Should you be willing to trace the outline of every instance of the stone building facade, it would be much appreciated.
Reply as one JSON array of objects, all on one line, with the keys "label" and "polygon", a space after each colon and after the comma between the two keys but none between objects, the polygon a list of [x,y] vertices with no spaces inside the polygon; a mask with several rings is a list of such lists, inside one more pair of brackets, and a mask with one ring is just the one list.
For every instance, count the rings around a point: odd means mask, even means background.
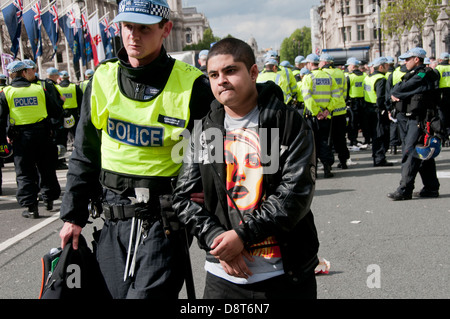
[{"label": "stone building facade", "polygon": [[[450,51],[449,20],[447,13],[450,9],[447,0],[443,0],[440,9],[440,13],[435,22],[428,16],[423,17],[426,21],[421,31],[416,25],[402,34],[387,37],[379,35],[378,28],[379,15],[380,11],[377,0],[321,0],[319,6],[314,6],[311,10],[312,45],[315,52],[327,52],[338,57],[342,63],[347,57],[354,56],[367,62],[381,55],[396,57],[409,49],[421,45],[427,52],[429,57],[438,57],[443,52]],[[388,0],[380,0],[381,9],[387,4]]]}]

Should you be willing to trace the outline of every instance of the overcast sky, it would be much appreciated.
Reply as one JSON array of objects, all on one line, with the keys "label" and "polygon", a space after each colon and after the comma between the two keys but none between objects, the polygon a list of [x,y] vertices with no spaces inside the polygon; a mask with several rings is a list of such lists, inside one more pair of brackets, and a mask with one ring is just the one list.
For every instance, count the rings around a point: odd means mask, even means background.
[{"label": "overcast sky", "polygon": [[272,48],[278,50],[284,38],[288,37],[298,28],[305,26],[310,27],[310,11],[311,7],[320,4],[320,0],[220,0],[182,0],[183,7],[196,7],[197,11],[204,14],[208,20],[214,35],[220,37],[224,37],[229,34],[242,40],[247,41],[252,37],[256,39],[259,49],[263,49]]}]

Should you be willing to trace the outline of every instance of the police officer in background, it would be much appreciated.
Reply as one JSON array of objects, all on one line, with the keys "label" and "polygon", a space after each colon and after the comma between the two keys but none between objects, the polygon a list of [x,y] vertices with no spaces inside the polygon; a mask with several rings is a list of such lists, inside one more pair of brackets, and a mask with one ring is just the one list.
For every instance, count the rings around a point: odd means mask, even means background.
[{"label": "police officer in background", "polygon": [[94,70],[90,69],[87,69],[85,72],[85,80],[80,83],[79,86],[82,92],[83,93],[84,93],[86,88],[89,81],[93,75],[94,74]]},{"label": "police officer in background", "polygon": [[169,57],[163,45],[163,40],[169,37],[173,24],[169,19],[170,8],[165,0],[124,0],[119,5],[119,12],[113,21],[121,24],[121,33],[124,46],[118,53],[118,58],[103,62],[97,69],[85,92],[80,121],[67,175],[67,184],[61,207],[61,219],[65,222],[60,234],[63,248],[71,237],[76,250],[79,236],[89,217],[88,203],[92,201],[94,207],[103,209],[105,222],[99,238],[97,256],[102,273],[113,298],[133,298],[172,299],[177,297],[183,283],[186,261],[180,234],[177,230],[176,217],[171,207],[172,187],[181,166],[182,155],[178,147],[181,140],[180,134],[193,128],[194,121],[206,115],[213,97],[208,80],[197,68]]},{"label": "police officer in background", "polygon": [[207,75],[206,64],[207,58],[209,51],[210,50],[203,50],[199,52],[198,62],[200,66],[199,69],[206,75]]},{"label": "police officer in background", "polygon": [[[440,99],[438,107],[440,117],[443,122],[447,132],[447,138],[450,134],[450,65],[449,60],[450,54],[447,52],[445,52],[440,55],[439,63],[435,68],[439,73],[440,77],[439,82]],[[448,139],[445,144],[448,146]]]},{"label": "police officer in background", "polygon": [[405,59],[408,72],[402,77],[402,81],[396,85],[391,91],[391,98],[396,104],[397,111],[404,116],[398,118],[399,121],[404,121],[403,125],[406,129],[406,134],[402,148],[402,156],[401,177],[400,184],[395,192],[390,193],[386,196],[395,201],[412,199],[416,175],[419,173],[422,179],[423,187],[421,191],[414,194],[415,196],[424,197],[438,197],[440,184],[437,177],[435,160],[433,158],[426,160],[422,160],[417,156],[416,148],[426,128],[430,113],[435,111],[438,100],[436,97],[436,87],[435,82],[439,77],[431,68],[427,68],[424,64],[424,60],[426,56],[426,51],[419,47],[415,47],[399,57]]},{"label": "police officer in background", "polygon": [[386,81],[385,74],[388,68],[387,59],[384,57],[379,57],[370,64],[374,71],[364,79],[364,92],[365,106],[367,114],[368,128],[369,133],[372,140],[372,148],[373,166],[393,166],[393,163],[386,161],[386,155],[387,147],[389,140],[389,118],[385,103],[386,85]]},{"label": "police officer in background", "polygon": [[335,81],[339,89],[339,97],[337,98],[337,102],[332,113],[331,121],[332,121],[330,134],[334,149],[338,155],[339,162],[338,167],[344,169],[348,169],[347,160],[351,157],[347,145],[346,137],[347,127],[347,108],[345,99],[347,94],[347,82],[343,71],[333,66],[334,58],[327,54],[321,54],[320,59],[319,68],[329,74]]},{"label": "police officer in background", "polygon": [[336,83],[329,74],[319,69],[320,57],[312,53],[307,56],[303,62],[311,73],[306,75],[302,80],[301,87],[301,92],[303,96],[305,107],[304,115],[306,120],[313,130],[315,138],[316,150],[317,158],[322,162],[324,170],[324,178],[330,178],[335,175],[331,172],[331,167],[334,163],[334,158],[329,137],[331,126],[331,115],[337,102],[340,97],[340,91]]},{"label": "police officer in background", "polygon": [[[8,139],[13,147],[17,186],[17,192],[16,197],[20,205],[27,208],[21,215],[27,218],[39,218],[37,195],[40,189],[45,206],[48,210],[52,209],[54,200],[59,198],[61,191],[55,170],[56,148],[51,139],[47,117],[60,117],[61,109],[40,84],[32,83],[26,79],[26,71],[32,67],[21,61],[15,61],[9,64],[7,68],[12,79],[11,85],[4,88],[0,95],[0,135],[5,131],[9,121]],[[0,136],[1,143],[6,143],[6,136]]]},{"label": "police officer in background", "polygon": [[80,107],[82,102],[83,94],[82,90],[75,83],[71,83],[69,79],[69,75],[67,71],[60,72],[61,80],[56,86],[61,95],[65,97],[63,106],[64,112],[64,128],[65,136],[63,145],[67,148],[67,144],[68,140],[73,141],[76,131],[76,127],[78,123],[79,119],[80,111]]},{"label": "police officer in background", "polygon": [[348,91],[347,94],[347,102],[349,106],[350,118],[348,133],[348,138],[350,141],[350,146],[357,146],[359,142],[357,139],[360,128],[364,137],[368,139],[367,131],[364,125],[364,89],[363,82],[364,84],[365,73],[361,72],[359,69],[361,62],[354,57],[350,57],[346,62],[348,73],[346,78]]}]

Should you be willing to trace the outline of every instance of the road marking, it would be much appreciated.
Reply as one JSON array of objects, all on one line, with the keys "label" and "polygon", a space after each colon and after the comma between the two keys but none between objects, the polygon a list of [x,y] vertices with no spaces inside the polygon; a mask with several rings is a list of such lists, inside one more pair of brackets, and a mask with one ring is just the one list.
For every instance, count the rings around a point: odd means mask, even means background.
[{"label": "road marking", "polygon": [[61,212],[58,212],[53,215],[47,218],[43,221],[11,238],[7,240],[2,243],[0,243],[0,252],[1,252],[14,244],[30,235],[35,232],[39,230],[49,224],[59,219],[60,213]]},{"label": "road marking", "polygon": [[448,171],[438,171],[437,173],[437,177],[440,178],[450,178],[450,172]]}]

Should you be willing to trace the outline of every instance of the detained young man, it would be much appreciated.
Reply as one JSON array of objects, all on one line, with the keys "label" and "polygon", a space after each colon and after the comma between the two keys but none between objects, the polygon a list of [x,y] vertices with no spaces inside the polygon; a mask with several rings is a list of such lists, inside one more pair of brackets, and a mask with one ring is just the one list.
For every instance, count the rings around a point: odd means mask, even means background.
[{"label": "detained young man", "polygon": [[[274,82],[256,83],[258,72],[253,51],[244,41],[228,37],[216,43],[208,54],[207,69],[212,91],[216,99],[211,104],[211,109],[206,117],[197,123],[190,140],[173,198],[174,209],[181,221],[198,240],[199,246],[207,252],[205,266],[207,272],[204,299],[267,299],[316,298],[316,282],[314,272],[317,263],[318,239],[313,217],[310,207],[315,187],[315,151],[312,131],[296,110],[283,104],[283,92]],[[204,205],[191,200],[191,194],[204,189]]]}]

